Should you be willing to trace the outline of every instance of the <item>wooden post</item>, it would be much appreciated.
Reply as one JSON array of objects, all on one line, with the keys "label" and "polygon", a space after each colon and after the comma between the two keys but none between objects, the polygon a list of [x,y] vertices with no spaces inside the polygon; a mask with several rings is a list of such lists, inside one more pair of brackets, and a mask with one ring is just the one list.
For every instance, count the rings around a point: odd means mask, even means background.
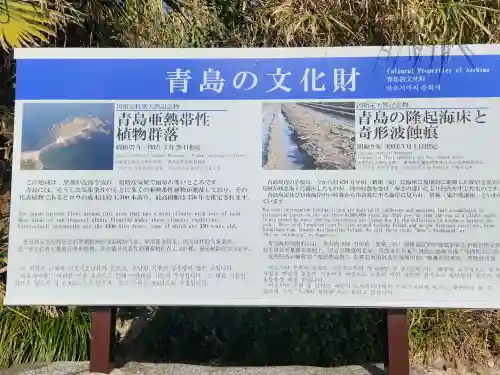
[{"label": "wooden post", "polygon": [[[92,313],[91,341],[90,372],[109,374],[114,368],[113,358],[115,343],[116,317],[116,308],[108,307],[95,307]],[[406,310],[400,309],[399,310],[389,309],[386,314],[387,320],[387,359],[386,361],[387,375],[410,375],[407,315]]]},{"label": "wooden post", "polygon": [[407,311],[402,309],[394,310],[389,309],[386,314],[387,320],[387,356],[386,371],[387,375],[410,375],[409,351],[407,317]]},{"label": "wooden post", "polygon": [[90,366],[89,371],[91,372],[108,374],[112,372],[114,368],[113,358],[115,345],[116,317],[116,308],[110,307],[94,307],[92,313],[91,338]]}]

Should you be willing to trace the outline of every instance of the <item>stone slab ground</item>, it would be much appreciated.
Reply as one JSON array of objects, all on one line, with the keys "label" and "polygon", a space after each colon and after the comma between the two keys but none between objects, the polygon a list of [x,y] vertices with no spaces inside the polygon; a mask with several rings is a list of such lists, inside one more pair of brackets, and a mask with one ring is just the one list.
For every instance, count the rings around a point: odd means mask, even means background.
[{"label": "stone slab ground", "polygon": [[[124,366],[113,371],[111,375],[384,375],[383,365],[352,366],[333,368],[325,368],[294,366],[272,367],[218,367],[200,366],[180,364],[159,364],[130,362]],[[88,362],[58,362],[49,364],[38,363],[16,366],[10,369],[0,372],[1,375],[95,375],[88,372]],[[414,368],[411,375],[459,375],[456,371],[450,369],[446,371],[434,369],[430,369]],[[495,370],[479,373],[473,372],[466,375],[499,375],[500,373]]]}]

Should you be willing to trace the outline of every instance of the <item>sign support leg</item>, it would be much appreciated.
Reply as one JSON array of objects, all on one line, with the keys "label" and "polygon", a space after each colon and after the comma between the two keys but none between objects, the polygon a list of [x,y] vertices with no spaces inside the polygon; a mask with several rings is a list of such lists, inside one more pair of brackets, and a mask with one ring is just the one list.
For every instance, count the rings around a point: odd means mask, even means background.
[{"label": "sign support leg", "polygon": [[386,316],[387,318],[387,362],[386,367],[387,371],[387,375],[410,375],[409,352],[408,336],[407,311],[403,309],[397,310],[387,310]]},{"label": "sign support leg", "polygon": [[92,372],[108,374],[114,369],[113,358],[115,342],[116,318],[116,308],[110,307],[94,307],[92,313],[91,336],[91,342],[90,365],[89,371]]}]

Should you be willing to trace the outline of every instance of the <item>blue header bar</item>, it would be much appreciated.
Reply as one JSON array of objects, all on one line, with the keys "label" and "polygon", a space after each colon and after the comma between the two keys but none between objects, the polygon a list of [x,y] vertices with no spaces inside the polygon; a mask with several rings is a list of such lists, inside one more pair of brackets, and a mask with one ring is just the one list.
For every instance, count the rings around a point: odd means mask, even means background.
[{"label": "blue header bar", "polygon": [[500,55],[453,55],[449,56],[352,57],[276,58],[237,58],[143,59],[29,59],[17,60],[16,100],[230,100],[349,99],[460,97],[500,97]]}]

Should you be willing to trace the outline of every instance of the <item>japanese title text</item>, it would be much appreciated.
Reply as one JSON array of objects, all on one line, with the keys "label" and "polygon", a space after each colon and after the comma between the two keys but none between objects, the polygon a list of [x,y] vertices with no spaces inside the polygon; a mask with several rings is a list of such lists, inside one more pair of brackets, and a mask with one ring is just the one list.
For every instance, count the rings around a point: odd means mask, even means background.
[{"label": "japanese title text", "polygon": [[[265,93],[280,92],[291,93],[294,82],[288,82],[293,79],[292,72],[279,67],[274,72],[266,73],[262,77],[251,71],[240,71],[235,74],[228,77],[224,77],[219,70],[210,68],[204,71],[200,78],[202,83],[194,85],[194,89],[200,92],[214,92],[220,95],[226,87],[229,86],[236,90],[249,91],[254,89],[260,85],[269,85]],[[327,91],[336,92],[352,92],[356,91],[357,78],[360,74],[355,67],[348,70],[341,68],[334,68],[330,72],[326,73],[315,68],[305,68],[300,77],[300,84],[302,92],[323,92]],[[186,94],[191,88],[190,81],[195,77],[189,69],[184,69],[178,68],[174,71],[167,72],[166,79],[169,84],[169,90],[170,94],[178,92]]]},{"label": "japanese title text", "polygon": [[362,110],[358,116],[359,134],[360,139],[373,140],[427,140],[438,139],[438,129],[439,125],[450,124],[482,124],[486,123],[486,112],[482,109],[402,109],[400,110],[376,110],[378,111]]},{"label": "japanese title text", "polygon": [[168,142],[177,142],[179,135],[179,129],[190,127],[206,127],[210,126],[210,117],[207,112],[197,111],[178,111],[156,112],[130,111],[124,111],[119,114],[117,119],[118,125],[116,136],[117,141],[145,141]]}]

